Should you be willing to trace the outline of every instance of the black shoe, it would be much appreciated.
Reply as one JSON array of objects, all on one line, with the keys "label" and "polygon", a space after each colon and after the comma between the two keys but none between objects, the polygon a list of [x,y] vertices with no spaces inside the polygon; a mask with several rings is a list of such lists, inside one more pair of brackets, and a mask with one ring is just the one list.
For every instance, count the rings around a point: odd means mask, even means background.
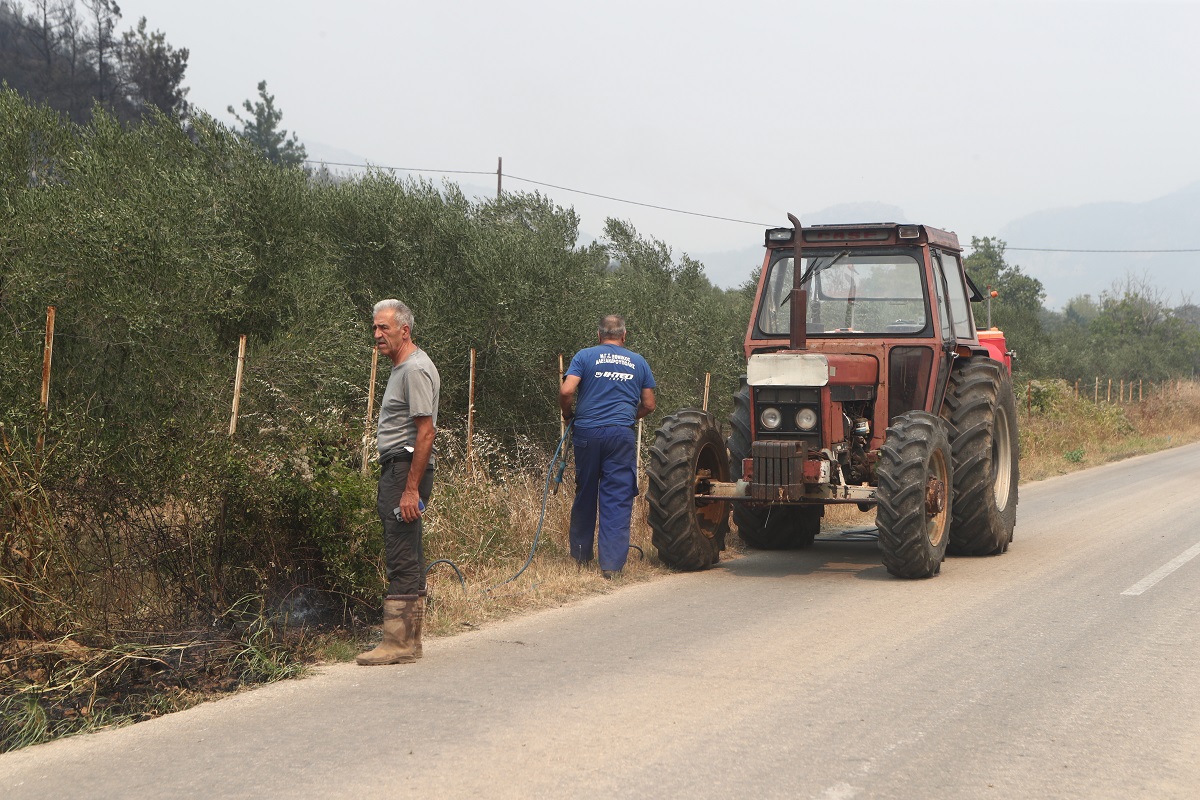
[{"label": "black shoe", "polygon": [[602,570],[601,574],[605,580],[611,580],[621,574],[619,570],[614,571]]}]

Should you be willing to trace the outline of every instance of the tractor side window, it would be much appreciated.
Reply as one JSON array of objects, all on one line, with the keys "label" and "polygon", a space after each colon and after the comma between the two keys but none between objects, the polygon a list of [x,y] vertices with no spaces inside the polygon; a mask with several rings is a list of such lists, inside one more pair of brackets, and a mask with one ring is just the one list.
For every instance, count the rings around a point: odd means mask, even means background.
[{"label": "tractor side window", "polygon": [[771,264],[768,281],[762,298],[758,321],[758,328],[767,336],[790,336],[790,306],[788,301],[793,283],[794,260],[791,256],[777,260]]},{"label": "tractor side window", "polygon": [[942,262],[935,254],[932,260],[934,271],[934,279],[941,336],[943,340],[949,340],[952,334],[951,325],[951,320],[945,294],[945,278],[942,268]]},{"label": "tractor side window", "polygon": [[967,340],[974,338],[973,319],[970,309],[968,295],[963,282],[963,272],[960,265],[959,257],[955,254],[946,252],[940,254],[946,279],[950,307],[952,312],[954,324],[954,331],[957,339]]}]

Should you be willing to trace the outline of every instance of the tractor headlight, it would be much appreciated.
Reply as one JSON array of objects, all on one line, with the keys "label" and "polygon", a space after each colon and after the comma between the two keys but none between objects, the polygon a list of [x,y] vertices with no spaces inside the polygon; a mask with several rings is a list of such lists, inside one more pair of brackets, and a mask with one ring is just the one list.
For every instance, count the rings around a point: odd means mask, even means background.
[{"label": "tractor headlight", "polygon": [[811,431],[817,424],[818,420],[816,412],[810,408],[802,408],[796,414],[795,419],[797,427],[801,430],[806,431]]},{"label": "tractor headlight", "polygon": [[780,412],[777,408],[769,407],[763,410],[760,415],[760,422],[763,427],[768,430],[776,430],[781,426],[782,420],[782,416]]}]

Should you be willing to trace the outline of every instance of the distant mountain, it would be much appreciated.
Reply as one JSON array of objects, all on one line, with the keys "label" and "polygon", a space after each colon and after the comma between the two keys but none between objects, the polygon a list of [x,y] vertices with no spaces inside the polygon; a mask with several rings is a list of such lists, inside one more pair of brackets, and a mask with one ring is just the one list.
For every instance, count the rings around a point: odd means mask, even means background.
[{"label": "distant mountain", "polygon": [[1161,198],[1142,203],[1100,203],[1037,212],[1021,218],[1000,229],[996,234],[1009,245],[1007,263],[1020,265],[1024,272],[1042,281],[1047,291],[1046,308],[1058,308],[1077,295],[1089,294],[1094,297],[1129,275],[1146,279],[1164,294],[1165,301],[1171,305],[1200,300],[1200,253],[1126,253],[1032,252],[1017,248],[1037,248],[1053,250],[1141,250],[1200,249],[1200,181]]},{"label": "distant mountain", "polygon": [[308,155],[308,159],[313,167],[319,166],[319,163],[326,163],[331,172],[340,171],[355,174],[362,172],[361,168],[342,166],[346,165],[360,165],[368,163],[368,159],[356,153],[321,142],[306,139],[303,143]]},{"label": "distant mountain", "polygon": [[[764,229],[755,233],[751,232],[746,238],[752,244],[732,250],[688,254],[704,264],[706,275],[713,284],[725,288],[735,288],[744,284],[756,269],[762,266],[764,256],[763,239]],[[807,225],[870,222],[909,222],[904,211],[898,207],[880,203],[865,202],[835,205],[818,211],[799,215],[802,224]]]}]

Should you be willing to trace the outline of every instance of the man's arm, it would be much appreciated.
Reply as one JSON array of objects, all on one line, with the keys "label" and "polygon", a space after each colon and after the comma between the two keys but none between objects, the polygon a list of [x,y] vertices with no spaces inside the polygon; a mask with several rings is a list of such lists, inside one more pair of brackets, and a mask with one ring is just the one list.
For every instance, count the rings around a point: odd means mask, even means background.
[{"label": "man's arm", "polygon": [[401,517],[406,522],[413,522],[421,516],[419,505],[419,486],[429,465],[435,434],[432,416],[419,416],[413,418],[417,433],[412,460],[409,471],[406,485],[401,497],[400,506]]},{"label": "man's arm", "polygon": [[652,414],[656,407],[656,402],[653,388],[643,388],[641,392],[641,398],[636,413],[636,419],[640,419]]},{"label": "man's arm", "polygon": [[573,416],[573,407],[576,391],[581,381],[581,377],[574,375],[567,375],[564,380],[560,388],[560,407],[563,419],[568,420]]}]

